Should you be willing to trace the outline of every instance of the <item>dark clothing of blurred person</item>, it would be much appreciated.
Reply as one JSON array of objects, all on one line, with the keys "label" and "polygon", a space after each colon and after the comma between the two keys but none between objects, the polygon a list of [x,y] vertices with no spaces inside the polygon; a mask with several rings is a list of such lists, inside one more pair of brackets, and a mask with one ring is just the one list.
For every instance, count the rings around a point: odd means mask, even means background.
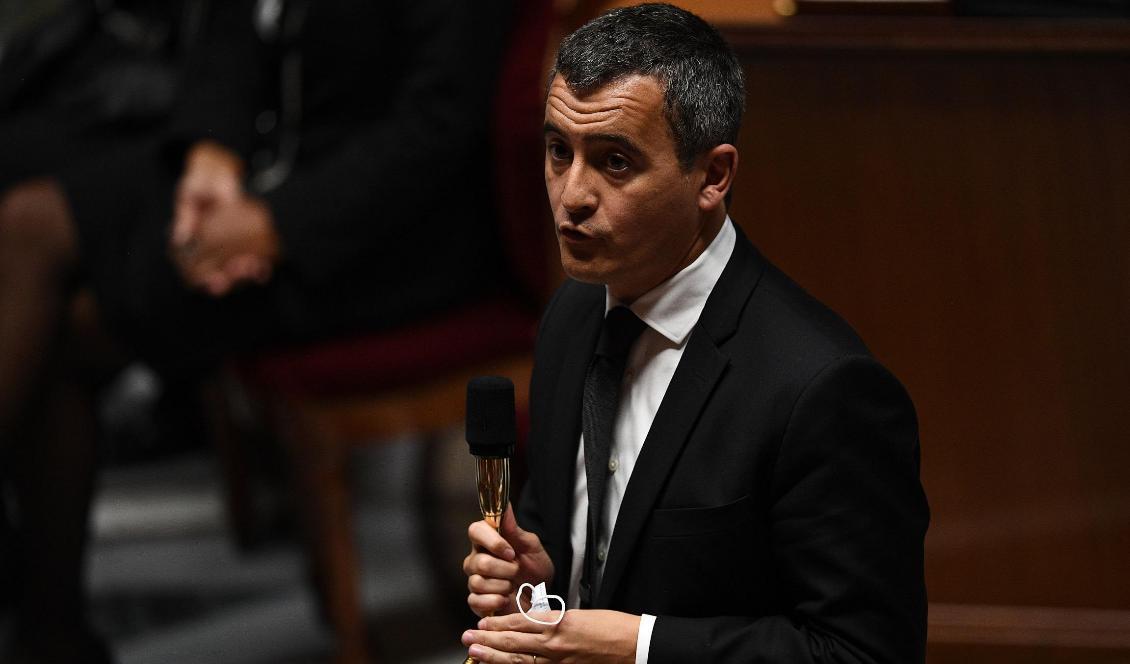
[{"label": "dark clothing of blurred person", "polygon": [[[86,625],[80,573],[94,457],[89,396],[96,378],[80,369],[88,357],[80,343],[94,320],[116,346],[172,377],[196,376],[230,353],[404,323],[488,293],[503,282],[493,229],[487,136],[494,80],[507,26],[508,4],[429,0],[377,3],[354,0],[231,0],[167,2],[136,0],[117,18],[164,16],[168,39],[148,68],[124,63],[117,52],[88,45],[105,41],[58,32],[67,47],[24,75],[6,76],[28,62],[13,55],[0,63],[0,221],[0,449],[14,493],[15,641],[7,661],[106,662],[106,655]],[[131,116],[95,113],[131,101],[132,84],[145,85]],[[78,106],[73,92],[102,76],[107,80]],[[105,29],[107,11],[85,8],[92,23]],[[76,306],[79,289],[94,293]]]},{"label": "dark clothing of blurred person", "polygon": [[[250,278],[219,285],[225,297],[210,295],[206,269],[193,270],[181,255],[207,252],[211,235],[202,214],[197,234],[167,246],[185,207],[215,205],[210,191],[192,191],[203,201],[184,201],[192,170],[148,168],[134,176],[149,179],[149,190],[165,189],[167,196],[149,196],[147,212],[106,215],[104,211],[132,199],[93,177],[64,180],[86,257],[103,314],[113,328],[160,369],[184,372],[237,347],[256,347],[266,342],[306,340],[359,327],[385,326],[428,314],[481,293],[498,281],[486,139],[495,69],[506,25],[498,2],[484,9],[449,0],[378,3],[338,0],[277,2],[245,0],[209,3],[200,40],[188,58],[185,84],[160,155],[169,164],[191,163],[202,145],[232,161],[245,186],[244,201],[265,205],[279,254],[267,266],[273,277],[261,288],[234,288]],[[172,231],[163,223],[130,223],[130,216],[174,222]],[[181,175],[178,207],[173,205],[175,181],[168,173]],[[184,281],[203,275],[194,289],[184,289]],[[128,229],[108,229],[125,218]],[[97,162],[87,170],[107,170]],[[233,245],[242,238],[221,237]]]}]

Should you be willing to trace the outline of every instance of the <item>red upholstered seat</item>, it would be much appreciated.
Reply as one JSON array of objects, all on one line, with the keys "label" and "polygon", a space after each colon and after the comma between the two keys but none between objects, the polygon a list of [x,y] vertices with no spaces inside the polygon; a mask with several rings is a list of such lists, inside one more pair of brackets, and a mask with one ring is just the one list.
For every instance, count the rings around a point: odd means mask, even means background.
[{"label": "red upholstered seat", "polygon": [[474,365],[498,356],[532,350],[537,323],[535,314],[515,300],[499,298],[468,306],[413,324],[381,332],[363,334],[260,354],[240,361],[239,372],[246,380],[292,397],[324,398],[378,392],[434,379],[455,368]]}]

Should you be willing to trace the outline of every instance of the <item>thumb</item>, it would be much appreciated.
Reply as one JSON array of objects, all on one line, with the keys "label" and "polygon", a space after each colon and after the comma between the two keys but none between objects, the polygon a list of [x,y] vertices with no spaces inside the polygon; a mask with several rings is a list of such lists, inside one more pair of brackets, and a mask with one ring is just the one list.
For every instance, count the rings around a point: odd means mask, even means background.
[{"label": "thumb", "polygon": [[517,553],[526,553],[543,549],[538,535],[524,530],[518,525],[512,506],[508,505],[501,521],[499,532],[511,545]]},{"label": "thumb", "polygon": [[176,205],[171,237],[172,244],[176,249],[185,247],[196,237],[199,226],[199,213],[195,205],[187,201],[178,201]]}]

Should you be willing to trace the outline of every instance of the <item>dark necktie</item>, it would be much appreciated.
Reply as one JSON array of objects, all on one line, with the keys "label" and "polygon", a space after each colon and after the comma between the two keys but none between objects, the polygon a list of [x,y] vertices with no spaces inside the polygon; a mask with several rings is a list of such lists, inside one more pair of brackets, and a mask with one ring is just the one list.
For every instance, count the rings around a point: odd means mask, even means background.
[{"label": "dark necktie", "polygon": [[627,307],[619,306],[612,309],[605,318],[594,356],[588,368],[585,379],[582,409],[582,428],[589,503],[584,565],[580,586],[581,608],[590,608],[596,596],[596,571],[600,565],[595,555],[598,540],[601,534],[613,428],[617,410],[619,389],[630,347],[646,326]]}]

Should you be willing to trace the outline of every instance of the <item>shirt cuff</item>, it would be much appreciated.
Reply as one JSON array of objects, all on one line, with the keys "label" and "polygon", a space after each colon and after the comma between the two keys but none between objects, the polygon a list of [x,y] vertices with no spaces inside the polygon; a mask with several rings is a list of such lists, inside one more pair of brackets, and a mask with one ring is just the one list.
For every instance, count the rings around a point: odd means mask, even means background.
[{"label": "shirt cuff", "polygon": [[654,626],[656,619],[655,615],[643,614],[641,617],[637,638],[635,664],[647,664],[648,660],[651,639]]}]

